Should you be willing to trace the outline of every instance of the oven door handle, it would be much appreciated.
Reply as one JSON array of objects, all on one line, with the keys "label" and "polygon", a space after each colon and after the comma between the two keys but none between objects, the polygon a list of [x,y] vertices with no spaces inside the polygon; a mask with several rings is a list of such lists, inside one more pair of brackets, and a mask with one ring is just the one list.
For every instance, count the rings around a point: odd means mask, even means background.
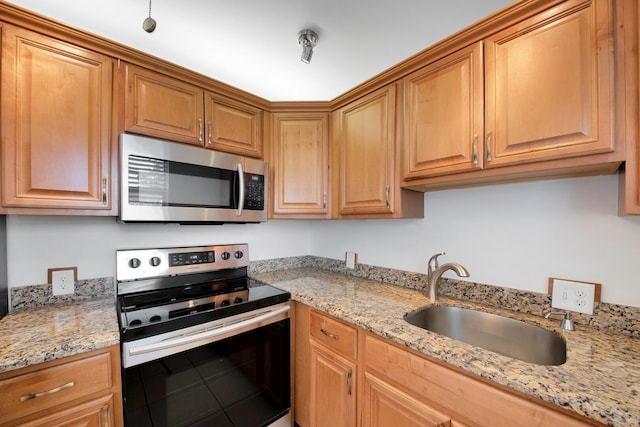
[{"label": "oven door handle", "polygon": [[218,328],[213,330],[208,330],[190,335],[169,339],[156,343],[144,345],[139,347],[129,348],[128,352],[130,356],[134,356],[188,344],[199,341],[206,340],[211,340],[208,342],[213,342],[216,337],[227,334],[234,331],[252,326],[259,325],[268,320],[276,317],[290,310],[290,305],[286,306],[249,319]]}]

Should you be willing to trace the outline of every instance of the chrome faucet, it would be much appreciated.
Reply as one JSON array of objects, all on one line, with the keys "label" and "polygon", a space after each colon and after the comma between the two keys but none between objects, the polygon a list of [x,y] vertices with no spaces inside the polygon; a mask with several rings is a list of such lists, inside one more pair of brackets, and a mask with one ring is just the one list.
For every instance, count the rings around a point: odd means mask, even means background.
[{"label": "chrome faucet", "polygon": [[439,266],[437,258],[442,255],[445,255],[445,251],[434,255],[429,259],[428,266],[427,288],[426,291],[428,297],[431,301],[435,302],[437,298],[438,292],[439,281],[443,273],[449,270],[453,270],[459,277],[469,277],[468,271],[461,265],[457,263],[447,263]]}]

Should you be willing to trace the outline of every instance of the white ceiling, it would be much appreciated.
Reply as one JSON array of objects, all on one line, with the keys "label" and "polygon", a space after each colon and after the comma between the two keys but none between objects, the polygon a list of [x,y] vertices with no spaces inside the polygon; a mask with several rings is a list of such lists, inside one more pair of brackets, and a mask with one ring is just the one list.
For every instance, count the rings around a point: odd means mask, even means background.
[{"label": "white ceiling", "polygon": [[[330,100],[451,34],[510,4],[513,0],[207,0],[153,0],[151,15],[157,22],[157,29],[151,34],[142,30],[142,22],[148,15],[149,0],[12,0],[10,2],[58,21],[151,54],[272,101],[317,100]],[[319,40],[310,65],[299,61],[301,50],[297,38],[299,31],[308,28],[318,32]]]}]

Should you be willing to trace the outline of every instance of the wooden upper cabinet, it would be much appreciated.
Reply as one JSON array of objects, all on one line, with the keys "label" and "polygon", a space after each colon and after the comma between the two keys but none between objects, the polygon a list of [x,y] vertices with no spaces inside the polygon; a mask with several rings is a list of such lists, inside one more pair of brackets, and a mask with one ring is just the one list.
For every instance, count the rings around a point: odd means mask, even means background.
[{"label": "wooden upper cabinet", "polygon": [[112,208],[111,179],[112,90],[113,62],[111,58],[26,30],[4,24],[2,28],[1,130],[2,146],[2,206],[10,208],[38,208],[28,212],[35,214],[37,209],[63,209],[70,214],[75,210],[90,210],[97,215],[107,215]]},{"label": "wooden upper cabinet", "polygon": [[405,143],[407,147],[405,161],[405,178],[420,177],[478,169],[482,169],[484,156],[484,115],[483,94],[484,90],[482,44],[479,42],[431,64],[411,74],[404,79],[405,105]]},{"label": "wooden upper cabinet", "polygon": [[226,152],[257,158],[262,158],[263,113],[261,109],[205,90],[200,87],[169,76],[130,64],[124,64],[126,93],[125,98],[125,131],[195,145]]},{"label": "wooden upper cabinet", "polygon": [[334,163],[338,172],[338,190],[334,194],[337,198],[337,215],[372,214],[386,214],[393,213],[393,198],[395,194],[393,186],[396,113],[396,85],[391,85],[357,100],[337,111],[335,149]]},{"label": "wooden upper cabinet", "polygon": [[273,113],[272,120],[271,164],[273,181],[273,207],[272,218],[330,218],[329,201],[329,113],[320,113]]},{"label": "wooden upper cabinet", "polygon": [[397,122],[400,115],[397,88],[397,84],[393,83],[370,93],[333,112],[333,183],[332,190],[334,201],[332,218],[422,218],[424,213],[424,195],[414,191],[400,189],[400,148],[397,142]]},{"label": "wooden upper cabinet", "polygon": [[263,113],[261,109],[212,93],[206,93],[205,113],[207,134],[205,138],[205,146],[212,149],[257,158],[262,158],[263,154],[262,134],[263,130]]},{"label": "wooden upper cabinet", "polygon": [[201,146],[204,144],[205,131],[204,116],[204,91],[198,87],[164,75],[139,67],[126,63],[124,67],[126,87],[125,100],[125,131]]},{"label": "wooden upper cabinet", "polygon": [[593,1],[576,0],[565,2],[549,10],[495,34],[485,40],[486,68],[486,158],[488,167],[543,160],[610,152],[614,150],[613,126],[615,119],[613,65],[613,15],[611,1]]}]

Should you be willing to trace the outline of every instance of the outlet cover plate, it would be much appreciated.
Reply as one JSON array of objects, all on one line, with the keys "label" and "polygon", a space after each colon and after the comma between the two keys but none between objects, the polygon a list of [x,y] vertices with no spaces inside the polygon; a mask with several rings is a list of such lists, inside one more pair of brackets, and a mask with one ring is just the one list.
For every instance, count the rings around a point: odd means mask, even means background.
[{"label": "outlet cover plate", "polygon": [[53,296],[75,294],[75,283],[77,280],[77,267],[66,267],[64,268],[52,268],[48,269],[48,283],[52,284],[52,292]]},{"label": "outlet cover plate", "polygon": [[346,252],[345,254],[345,258],[346,268],[350,269],[354,269],[358,261],[358,257],[357,253],[353,252]]},{"label": "outlet cover plate", "polygon": [[600,301],[601,285],[597,283],[586,282],[555,278],[549,278],[549,293],[552,297],[552,307],[587,314],[593,314],[594,303]]}]

